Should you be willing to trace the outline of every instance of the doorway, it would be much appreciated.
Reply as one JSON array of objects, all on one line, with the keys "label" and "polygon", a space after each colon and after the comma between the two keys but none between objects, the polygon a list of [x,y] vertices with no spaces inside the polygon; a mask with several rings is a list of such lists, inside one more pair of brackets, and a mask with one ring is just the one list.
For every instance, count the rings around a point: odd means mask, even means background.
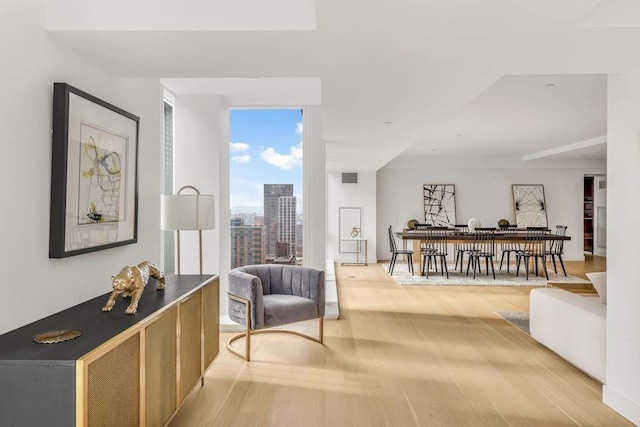
[{"label": "doorway", "polygon": [[606,194],[607,182],[606,175],[584,175],[584,197],[583,234],[584,252],[597,256],[601,256],[606,257],[607,217]]}]

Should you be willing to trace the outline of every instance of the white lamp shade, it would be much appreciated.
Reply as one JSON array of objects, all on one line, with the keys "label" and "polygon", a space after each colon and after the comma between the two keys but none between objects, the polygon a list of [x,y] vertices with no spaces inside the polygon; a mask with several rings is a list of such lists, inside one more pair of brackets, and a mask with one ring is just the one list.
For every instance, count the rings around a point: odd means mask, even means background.
[{"label": "white lamp shade", "polygon": [[161,230],[202,230],[215,228],[215,199],[213,195],[190,194],[184,195],[161,195]]}]

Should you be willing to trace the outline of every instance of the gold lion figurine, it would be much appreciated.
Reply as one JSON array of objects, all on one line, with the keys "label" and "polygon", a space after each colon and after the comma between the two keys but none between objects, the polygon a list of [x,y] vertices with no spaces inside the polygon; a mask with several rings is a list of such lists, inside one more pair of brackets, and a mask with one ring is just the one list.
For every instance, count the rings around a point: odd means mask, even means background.
[{"label": "gold lion figurine", "polygon": [[139,300],[150,277],[155,277],[158,281],[158,285],[157,290],[165,289],[165,280],[163,272],[154,264],[148,261],[144,261],[137,266],[131,267],[128,266],[123,268],[118,275],[112,278],[113,291],[102,311],[108,312],[112,310],[118,295],[122,294],[123,298],[131,297],[131,302],[124,313],[128,314],[136,314]]}]

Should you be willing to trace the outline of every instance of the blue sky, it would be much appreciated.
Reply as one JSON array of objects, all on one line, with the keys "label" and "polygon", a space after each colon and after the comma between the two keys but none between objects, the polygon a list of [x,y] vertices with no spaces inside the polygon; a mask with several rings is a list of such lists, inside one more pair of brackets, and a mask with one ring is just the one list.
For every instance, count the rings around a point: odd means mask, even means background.
[{"label": "blue sky", "polygon": [[278,110],[274,109],[251,110],[241,109],[233,109],[230,113],[230,193],[232,213],[243,212],[262,212],[264,184],[294,184],[294,193],[298,198],[298,212],[301,213],[302,175],[302,115],[299,109]]}]

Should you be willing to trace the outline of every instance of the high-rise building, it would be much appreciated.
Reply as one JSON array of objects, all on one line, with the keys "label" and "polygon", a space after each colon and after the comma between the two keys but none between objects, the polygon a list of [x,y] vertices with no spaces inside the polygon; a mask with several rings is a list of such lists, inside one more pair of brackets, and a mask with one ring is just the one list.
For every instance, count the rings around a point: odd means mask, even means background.
[{"label": "high-rise building", "polygon": [[[278,240],[278,225],[279,221],[278,208],[278,200],[282,197],[293,197],[293,184],[264,184],[264,252],[265,258],[268,256],[275,257],[276,253],[276,243]],[[295,221],[295,213],[294,218]]]},{"label": "high-rise building", "polygon": [[287,243],[289,251],[288,255],[293,257],[295,260],[297,251],[296,238],[297,233],[296,226],[296,196],[283,196],[278,199],[278,206],[277,210],[278,216],[278,222],[277,243]]},{"label": "high-rise building", "polygon": [[230,226],[231,254],[231,268],[247,265],[260,264],[264,263],[262,239],[263,233],[263,226],[247,226],[243,225],[237,226]]}]

